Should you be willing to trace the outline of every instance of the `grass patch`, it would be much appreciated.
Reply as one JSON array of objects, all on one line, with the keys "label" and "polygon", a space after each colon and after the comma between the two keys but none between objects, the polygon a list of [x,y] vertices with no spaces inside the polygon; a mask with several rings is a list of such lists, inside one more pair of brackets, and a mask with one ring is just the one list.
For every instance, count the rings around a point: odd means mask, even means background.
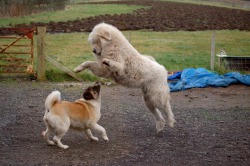
[{"label": "grass patch", "polygon": [[25,16],[9,18],[1,18],[0,23],[0,27],[7,27],[12,26],[16,24],[21,24],[23,23],[28,24],[31,22],[42,22],[47,23],[51,21],[57,22],[62,21],[66,21],[78,19],[85,18],[92,16],[94,16],[106,14],[112,14],[110,15],[116,14],[129,13],[141,8],[144,8],[144,6],[126,5],[106,4],[78,4],[76,5],[71,5],[65,10],[59,11],[47,12]]},{"label": "grass patch", "polygon": [[[162,32],[140,31],[124,31],[124,35],[129,38],[132,44],[140,53],[153,56],[159,63],[165,66],[167,70],[172,71],[180,70],[191,67],[197,68],[199,67],[210,68],[210,52],[212,31],[205,31],[187,32],[183,31],[175,32]],[[90,45],[87,41],[88,33],[70,33],[66,34],[46,34],[46,54],[63,65],[72,70],[81,63],[88,60],[94,60],[94,57],[91,51],[92,49]],[[250,32],[233,30],[216,31],[216,54],[220,53],[220,49],[224,49],[228,55],[241,56],[249,56],[250,48]],[[51,64],[47,63],[47,80],[58,81],[64,80],[65,74]],[[94,81],[101,78],[94,77],[88,70],[79,73],[80,77],[87,81]],[[224,73],[228,71],[218,68],[217,57],[215,61],[216,65],[216,70],[220,73]]]},{"label": "grass patch", "polygon": [[[137,32],[132,32],[131,37],[131,41],[135,48],[143,54],[148,54],[154,56],[158,62],[165,66],[169,71],[180,70],[189,67],[201,67],[210,68],[210,56],[212,31],[202,31],[188,32],[184,31],[172,32],[150,32],[141,31]],[[225,30],[221,31],[216,31],[216,49],[215,53],[219,54],[222,49],[226,51],[228,55],[241,56],[249,56],[250,48],[249,46],[250,42],[250,32],[233,30],[234,31]],[[219,62],[216,59],[215,63]]]},{"label": "grass patch", "polygon": [[[202,67],[210,69],[210,52],[212,31],[202,31],[188,32],[184,31],[174,32],[163,32],[141,31],[126,31],[122,33],[129,39],[131,43],[141,54],[150,55],[152,56],[169,71],[183,70],[183,69],[192,67],[195,68]],[[87,40],[89,33],[59,33],[57,34],[46,34],[45,41],[46,39],[46,48],[45,55],[49,56],[66,67],[72,70],[82,62],[95,59],[91,51],[92,49]],[[216,49],[215,53],[218,55],[223,48],[229,56],[249,56],[250,50],[250,32],[233,30],[223,30],[221,31],[216,31]],[[48,62],[46,64],[46,76],[48,80],[60,82],[60,81],[75,80],[62,71]],[[95,81],[101,78],[92,75],[90,71],[86,70],[77,74],[86,81]],[[229,71],[218,67],[218,60],[216,56],[215,63],[215,70],[221,74]],[[34,47],[35,65],[36,67],[36,56],[37,51],[36,38],[35,36]]]}]

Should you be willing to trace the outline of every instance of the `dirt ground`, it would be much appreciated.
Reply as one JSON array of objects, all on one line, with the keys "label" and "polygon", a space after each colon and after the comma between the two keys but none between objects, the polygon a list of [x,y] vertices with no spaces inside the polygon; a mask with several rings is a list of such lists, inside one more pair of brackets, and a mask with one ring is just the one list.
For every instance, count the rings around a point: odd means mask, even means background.
[{"label": "dirt ground", "polygon": [[[225,8],[211,6],[182,3],[178,3],[158,1],[141,0],[139,1],[124,1],[102,2],[98,3],[120,4],[137,5],[148,6],[151,8],[145,9],[140,9],[133,12],[134,13],[109,15],[109,14],[86,18],[66,21],[64,22],[58,22],[40,23],[35,21],[28,25],[22,24],[16,25],[16,27],[29,27],[46,26],[49,33],[59,33],[82,32],[90,32],[97,23],[104,22],[109,23],[121,30],[135,30],[144,29],[156,31],[177,31],[182,30],[186,31],[205,30],[218,30],[227,29],[232,30],[236,29],[250,31],[250,11]],[[226,3],[233,5],[231,6],[240,5],[244,8],[250,8],[250,1],[236,0],[233,1],[229,0],[220,0]],[[0,30],[0,34],[2,35],[10,33],[5,30]],[[80,6],[85,4],[76,4]]]},{"label": "dirt ground", "polygon": [[[106,142],[101,139],[97,142],[90,142],[85,139],[83,133],[70,130],[62,140],[66,144],[71,147],[65,151],[55,146],[48,146],[41,136],[41,132],[46,128],[42,120],[44,113],[44,102],[47,96],[51,91],[56,89],[61,91],[63,99],[71,101],[77,100],[82,92],[82,88],[90,83],[50,83],[46,82],[42,83],[25,81],[0,81],[0,161],[1,165],[96,165],[130,165],[190,165],[194,166],[207,165],[236,165],[247,166],[250,162],[250,88],[243,85],[234,85],[224,88],[214,88],[194,89],[178,92],[171,93],[172,99],[171,104],[177,122],[174,128],[166,127],[161,133],[156,134],[154,119],[150,112],[146,109],[139,89],[130,89],[116,85],[102,87],[102,116],[99,123],[106,129],[110,141]],[[93,134],[100,138],[97,132]]]}]

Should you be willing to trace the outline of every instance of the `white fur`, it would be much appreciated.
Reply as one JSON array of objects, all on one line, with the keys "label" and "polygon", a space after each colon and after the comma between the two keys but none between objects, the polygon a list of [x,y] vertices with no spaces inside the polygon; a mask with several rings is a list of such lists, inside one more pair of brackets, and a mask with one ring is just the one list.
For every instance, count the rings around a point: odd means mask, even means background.
[{"label": "white fur", "polygon": [[152,113],[155,117],[156,121],[156,126],[157,132],[162,131],[165,125],[165,120],[158,109],[162,110],[166,113],[168,118],[167,121],[170,127],[173,127],[175,122],[174,116],[171,109],[170,102],[170,94],[169,88],[167,82],[167,73],[166,69],[151,58],[140,54],[128,41],[122,33],[115,27],[111,25],[103,23],[99,23],[101,24],[96,25],[93,30],[90,34],[88,39],[92,45],[97,61],[87,61],[81,64],[76,68],[75,67],[75,72],[79,72],[82,70],[87,69],[91,70],[93,74],[102,77],[111,78],[116,82],[120,84],[128,87],[132,87],[141,88],[143,94],[144,100],[148,108]]},{"label": "white fur", "polygon": [[61,93],[58,91],[53,91],[46,99],[45,104],[45,108],[50,109],[51,109],[53,105],[52,104],[56,102],[61,101]]}]

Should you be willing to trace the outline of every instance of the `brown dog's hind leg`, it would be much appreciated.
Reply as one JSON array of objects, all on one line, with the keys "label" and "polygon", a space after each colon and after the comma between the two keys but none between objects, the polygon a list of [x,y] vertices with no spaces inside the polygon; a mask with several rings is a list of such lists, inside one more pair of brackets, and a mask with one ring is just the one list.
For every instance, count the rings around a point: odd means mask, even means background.
[{"label": "brown dog's hind leg", "polygon": [[67,145],[62,144],[61,140],[62,138],[66,133],[59,133],[61,134],[56,134],[56,136],[54,136],[53,141],[57,143],[58,147],[62,148],[63,149],[67,149],[70,147]]},{"label": "brown dog's hind leg", "polygon": [[84,130],[84,132],[89,139],[94,141],[98,141],[98,138],[92,135],[92,133],[90,129],[86,129],[88,130]]},{"label": "brown dog's hind leg", "polygon": [[51,126],[50,127],[46,119],[44,119],[44,120],[46,127],[46,131],[43,131],[42,134],[44,138],[48,144],[49,145],[54,145],[55,143],[49,139],[49,135],[52,129]]}]

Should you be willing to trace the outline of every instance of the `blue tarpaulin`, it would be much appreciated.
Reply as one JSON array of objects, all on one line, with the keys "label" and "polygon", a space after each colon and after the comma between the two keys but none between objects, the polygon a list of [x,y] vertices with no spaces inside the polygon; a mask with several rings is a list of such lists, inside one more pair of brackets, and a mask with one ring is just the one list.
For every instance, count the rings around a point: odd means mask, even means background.
[{"label": "blue tarpaulin", "polygon": [[[224,75],[220,75],[212,72],[204,68],[196,68],[198,69],[191,68],[187,68],[189,69],[185,69],[181,72],[178,72],[168,78],[169,82],[170,91],[172,92],[189,89],[192,88],[202,88],[210,86],[215,87],[225,87],[234,84],[240,83],[245,85],[250,86],[250,75],[243,75],[237,72],[231,72]],[[178,80],[176,81],[173,80]]]}]

